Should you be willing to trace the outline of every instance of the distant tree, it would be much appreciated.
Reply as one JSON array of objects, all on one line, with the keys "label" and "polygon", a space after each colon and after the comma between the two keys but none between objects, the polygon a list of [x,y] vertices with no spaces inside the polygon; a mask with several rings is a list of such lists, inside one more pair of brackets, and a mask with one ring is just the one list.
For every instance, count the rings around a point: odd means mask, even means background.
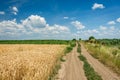
[{"label": "distant tree", "polygon": [[75,37],[72,41],[76,41]]},{"label": "distant tree", "polygon": [[90,44],[91,43],[95,43],[96,41],[94,36],[90,36],[89,39]]},{"label": "distant tree", "polygon": [[79,38],[79,41],[81,41],[81,38]]},{"label": "distant tree", "polygon": [[95,37],[94,36],[90,36],[89,39],[90,40],[95,39]]}]

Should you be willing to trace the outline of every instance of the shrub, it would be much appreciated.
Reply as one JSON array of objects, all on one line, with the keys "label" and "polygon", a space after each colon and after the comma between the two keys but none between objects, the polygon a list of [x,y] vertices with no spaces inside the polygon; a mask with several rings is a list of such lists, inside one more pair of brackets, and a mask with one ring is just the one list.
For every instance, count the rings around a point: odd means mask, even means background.
[{"label": "shrub", "polygon": [[66,46],[65,54],[71,52],[73,48],[69,46],[67,48]]},{"label": "shrub", "polygon": [[119,50],[114,49],[112,52],[113,56],[116,56],[118,51]]}]

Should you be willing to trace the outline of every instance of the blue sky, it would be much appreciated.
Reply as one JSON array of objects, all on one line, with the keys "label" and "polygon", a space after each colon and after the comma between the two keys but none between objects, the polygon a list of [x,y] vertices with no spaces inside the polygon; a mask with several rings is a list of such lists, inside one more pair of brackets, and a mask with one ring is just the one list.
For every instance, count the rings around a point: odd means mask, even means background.
[{"label": "blue sky", "polygon": [[68,39],[77,38],[88,39],[89,36],[94,36],[97,38],[120,38],[120,0],[34,0],[36,1],[30,0],[0,0],[0,38],[1,40],[12,39]]}]

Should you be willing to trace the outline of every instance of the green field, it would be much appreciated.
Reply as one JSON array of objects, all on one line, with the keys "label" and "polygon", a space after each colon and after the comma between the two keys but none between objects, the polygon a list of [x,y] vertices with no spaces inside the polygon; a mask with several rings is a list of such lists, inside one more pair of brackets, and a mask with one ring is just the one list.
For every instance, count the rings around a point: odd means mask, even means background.
[{"label": "green field", "polygon": [[0,44],[69,44],[70,42],[70,40],[0,40]]}]

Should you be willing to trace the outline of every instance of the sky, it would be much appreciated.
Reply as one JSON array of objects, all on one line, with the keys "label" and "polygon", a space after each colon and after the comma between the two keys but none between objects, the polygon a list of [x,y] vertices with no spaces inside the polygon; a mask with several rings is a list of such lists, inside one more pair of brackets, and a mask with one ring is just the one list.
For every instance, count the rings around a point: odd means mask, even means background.
[{"label": "sky", "polygon": [[83,39],[87,39],[91,36],[93,36],[98,39],[107,38],[111,38],[109,39],[116,38],[120,38],[120,0],[0,0],[0,40],[16,40],[35,39],[58,39],[67,40],[75,38],[77,39],[81,38]]}]

